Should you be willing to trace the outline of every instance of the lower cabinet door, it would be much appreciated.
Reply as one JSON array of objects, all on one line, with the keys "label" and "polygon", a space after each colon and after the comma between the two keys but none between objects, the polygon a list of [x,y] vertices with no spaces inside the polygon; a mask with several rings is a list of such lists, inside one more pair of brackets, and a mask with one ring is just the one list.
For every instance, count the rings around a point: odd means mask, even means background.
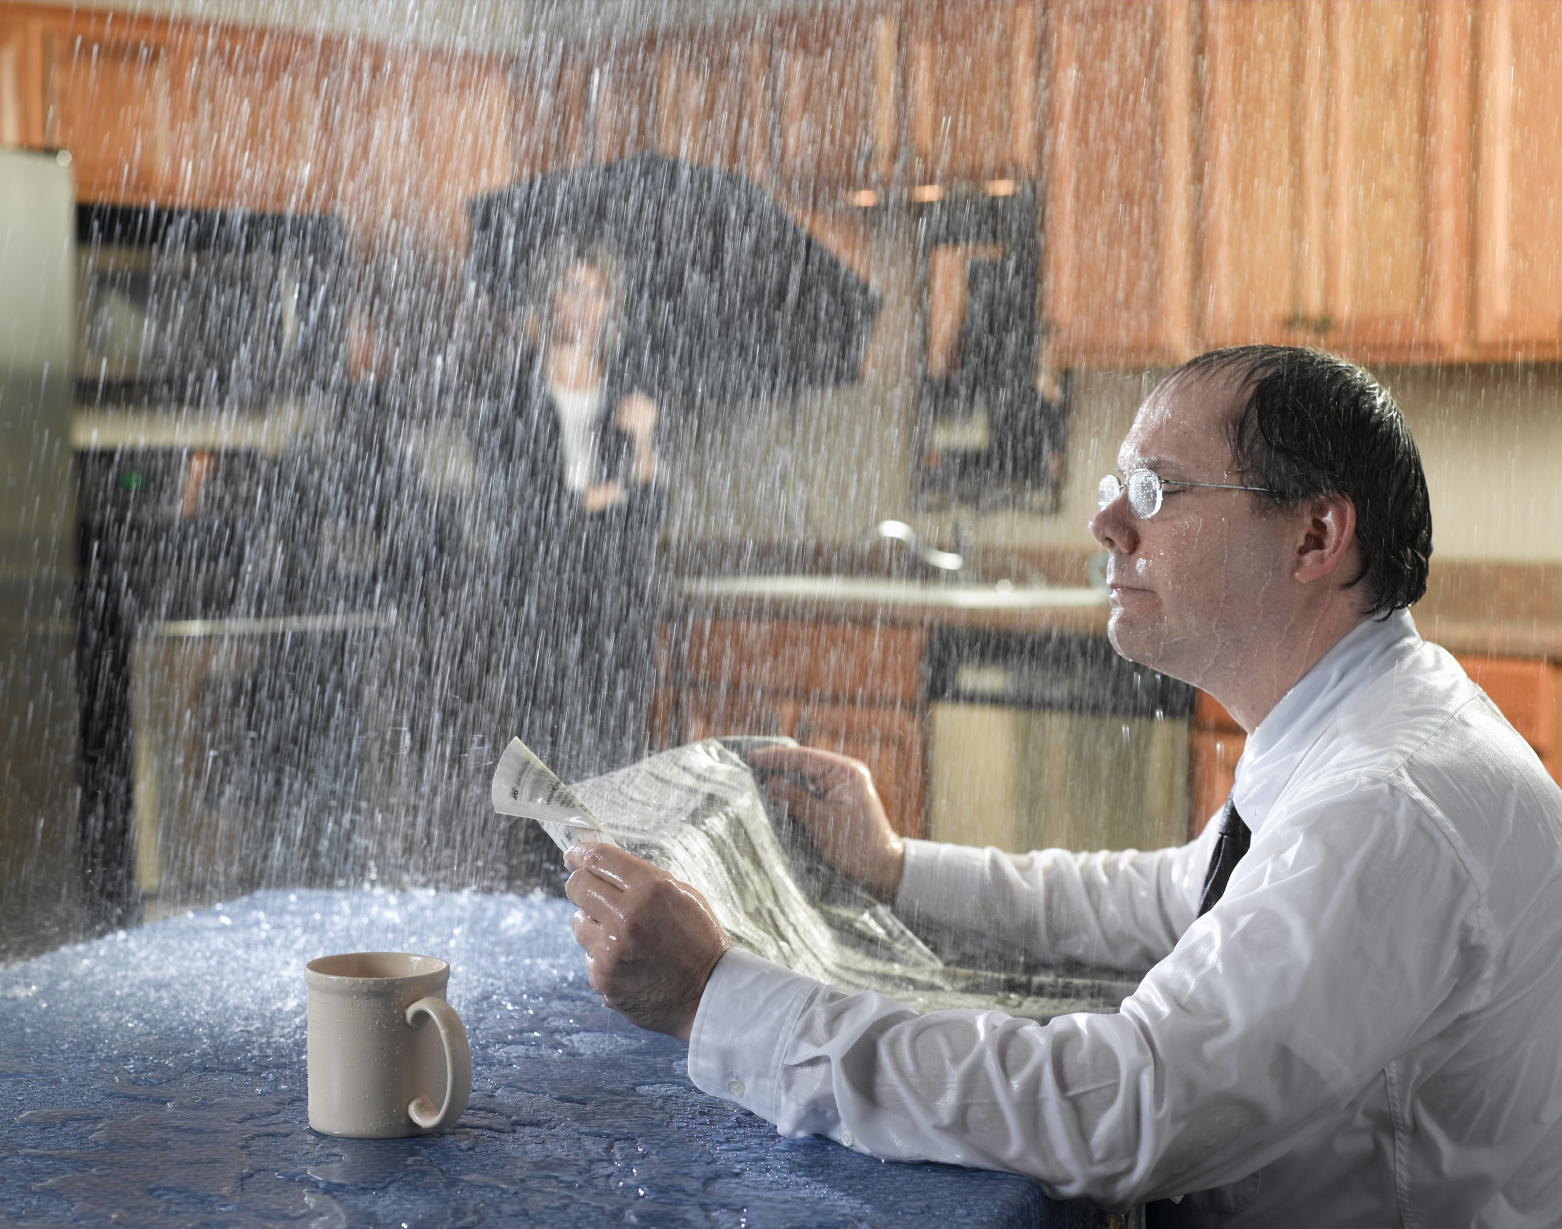
[{"label": "lower cabinet door", "polygon": [[1245,746],[1245,735],[1240,732],[1206,729],[1198,729],[1191,732],[1189,749],[1191,786],[1190,839],[1197,836],[1225,803],[1235,783],[1235,768]]},{"label": "lower cabinet door", "polygon": [[677,699],[678,743],[694,742],[704,738],[737,735],[791,736],[796,724],[799,705],[795,699],[738,689],[708,688],[686,688]]}]

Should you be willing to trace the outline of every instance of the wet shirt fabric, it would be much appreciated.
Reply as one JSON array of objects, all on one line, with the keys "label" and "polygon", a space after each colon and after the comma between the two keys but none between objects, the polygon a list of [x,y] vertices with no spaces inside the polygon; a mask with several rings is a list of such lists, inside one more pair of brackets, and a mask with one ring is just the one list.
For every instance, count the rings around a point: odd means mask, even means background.
[{"label": "wet shirt fabric", "polygon": [[601,384],[585,391],[569,389],[554,381],[548,381],[547,390],[556,412],[565,488],[576,493],[584,492],[592,482],[603,401]]},{"label": "wet shirt fabric", "polygon": [[1556,1226],[1562,1219],[1562,794],[1531,751],[1446,652],[1421,640],[1406,612],[1355,628],[1289,693],[1248,740],[1232,798],[1253,836],[1218,905],[1195,917],[1217,825],[1186,846],[1151,852],[1009,854],[910,841],[897,912],[976,932],[1000,932],[1051,958],[1127,969],[1155,965],[1116,1015],[1064,1015],[1042,1024],[990,1011],[915,1012],[873,992],[847,995],[742,951],[725,955],[705,991],[691,1037],[690,1075],[703,1090],[744,1104],[788,1134],[821,1133],[865,1153],[1028,1172],[1054,1197],[1086,1197],[1115,1208],[1176,1196],[1162,1224]]}]

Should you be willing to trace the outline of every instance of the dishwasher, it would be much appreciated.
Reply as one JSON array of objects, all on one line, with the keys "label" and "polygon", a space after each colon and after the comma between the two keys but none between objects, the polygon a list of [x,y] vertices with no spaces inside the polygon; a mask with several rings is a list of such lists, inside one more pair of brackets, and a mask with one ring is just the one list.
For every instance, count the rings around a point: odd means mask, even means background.
[{"label": "dishwasher", "polygon": [[996,847],[1013,852],[1052,847],[1082,850],[1165,847],[1185,842],[1189,829],[1189,730],[1194,688],[1120,657],[1103,636],[944,628],[933,634],[928,657],[929,837],[938,841]]}]

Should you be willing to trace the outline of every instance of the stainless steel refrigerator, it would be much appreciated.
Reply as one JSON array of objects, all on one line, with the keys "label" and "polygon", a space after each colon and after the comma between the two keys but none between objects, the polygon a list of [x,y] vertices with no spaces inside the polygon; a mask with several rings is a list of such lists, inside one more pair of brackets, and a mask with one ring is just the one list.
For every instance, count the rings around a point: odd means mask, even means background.
[{"label": "stainless steel refrigerator", "polygon": [[74,185],[68,155],[0,149],[0,964],[72,939],[79,931],[78,816],[80,780],[74,657],[75,636],[75,517],[70,425],[76,335]]}]

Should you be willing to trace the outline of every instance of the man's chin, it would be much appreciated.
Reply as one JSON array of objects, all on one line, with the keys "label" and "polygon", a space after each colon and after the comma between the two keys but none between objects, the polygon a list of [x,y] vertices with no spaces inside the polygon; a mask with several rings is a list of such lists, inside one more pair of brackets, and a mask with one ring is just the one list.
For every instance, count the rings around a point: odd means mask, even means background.
[{"label": "man's chin", "polygon": [[1146,621],[1114,603],[1110,613],[1107,628],[1107,638],[1117,653],[1130,661],[1157,669],[1157,660],[1161,657],[1165,638],[1154,630],[1146,626]]}]

